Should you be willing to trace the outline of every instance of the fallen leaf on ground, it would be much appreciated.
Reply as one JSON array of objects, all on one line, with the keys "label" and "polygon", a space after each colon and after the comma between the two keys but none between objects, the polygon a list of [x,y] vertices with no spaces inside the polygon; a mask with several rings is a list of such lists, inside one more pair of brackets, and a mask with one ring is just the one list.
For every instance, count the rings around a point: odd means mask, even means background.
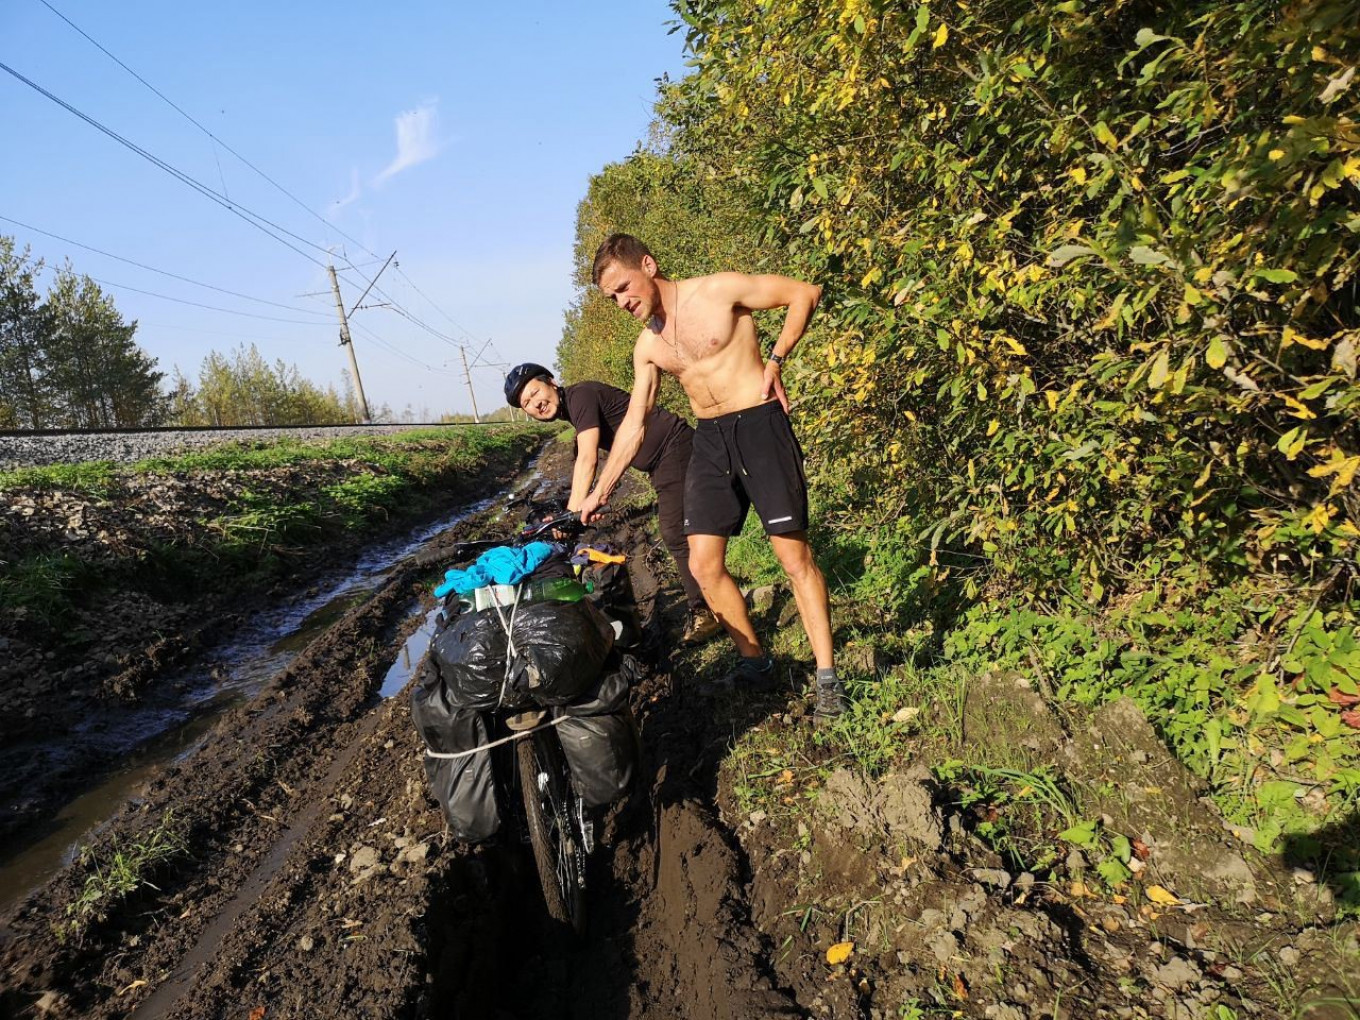
[{"label": "fallen leaf on ground", "polygon": [[116,993],[120,996],[130,991],[147,984],[147,981],[143,979],[137,979],[132,982],[121,989]]},{"label": "fallen leaf on ground", "polygon": [[1180,899],[1165,888],[1158,885],[1146,886],[1145,893],[1152,902],[1165,906],[1177,905],[1181,903]]},{"label": "fallen leaf on ground", "polygon": [[266,1013],[266,1007],[262,1005],[252,1009],[249,1015],[249,1020],[263,1020]]},{"label": "fallen leaf on ground", "polygon": [[1350,710],[1345,712],[1341,713],[1341,720],[1347,725],[1356,729],[1360,729],[1360,710]]},{"label": "fallen leaf on ground", "polygon": [[1132,853],[1141,861],[1147,861],[1151,855],[1151,849],[1140,839],[1136,838],[1131,841],[1130,846]]},{"label": "fallen leaf on ground", "polygon": [[855,943],[852,941],[846,941],[835,944],[826,951],[826,958],[828,963],[834,966],[845,962],[853,952]]},{"label": "fallen leaf on ground", "polygon": [[1334,686],[1328,694],[1328,699],[1333,703],[1347,708],[1355,705],[1360,704],[1360,695],[1352,695],[1344,693],[1338,688]]},{"label": "fallen leaf on ground", "polygon": [[953,981],[953,988],[954,994],[960,999],[965,1001],[968,997],[968,990],[962,975],[955,974]]}]

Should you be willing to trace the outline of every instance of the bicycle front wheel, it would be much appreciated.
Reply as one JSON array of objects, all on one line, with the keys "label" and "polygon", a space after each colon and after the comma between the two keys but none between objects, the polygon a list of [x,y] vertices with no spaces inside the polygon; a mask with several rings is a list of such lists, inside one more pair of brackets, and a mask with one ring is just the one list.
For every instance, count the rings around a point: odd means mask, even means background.
[{"label": "bicycle front wheel", "polygon": [[585,845],[572,811],[575,799],[571,789],[565,761],[553,735],[536,736],[517,741],[517,760],[529,839],[548,914],[553,920],[570,927],[577,935],[584,931],[585,909]]}]

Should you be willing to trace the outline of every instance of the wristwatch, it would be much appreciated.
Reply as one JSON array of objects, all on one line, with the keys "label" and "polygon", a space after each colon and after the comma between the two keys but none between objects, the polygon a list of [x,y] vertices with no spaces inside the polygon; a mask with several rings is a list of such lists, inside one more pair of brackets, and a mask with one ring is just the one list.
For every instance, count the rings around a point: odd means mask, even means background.
[{"label": "wristwatch", "polygon": [[785,360],[785,356],[778,355],[772,350],[769,359],[771,361],[782,368]]}]

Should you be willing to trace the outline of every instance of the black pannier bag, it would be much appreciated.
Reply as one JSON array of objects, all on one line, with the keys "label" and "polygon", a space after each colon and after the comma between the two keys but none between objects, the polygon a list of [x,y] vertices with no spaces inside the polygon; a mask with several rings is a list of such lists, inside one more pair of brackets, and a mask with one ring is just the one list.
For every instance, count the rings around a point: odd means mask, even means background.
[{"label": "black pannier bag", "polygon": [[547,601],[522,604],[515,615],[512,631],[515,653],[511,667],[511,687],[536,703],[549,706],[562,705],[578,698],[595,684],[613,645],[613,632],[605,618],[592,603],[583,600],[575,602]]},{"label": "black pannier bag", "polygon": [[[519,708],[528,704],[530,699],[506,686],[505,696],[502,700],[507,645],[505,632],[495,608],[474,612],[468,611],[450,620],[447,626],[437,632],[431,644],[431,655],[447,688],[447,698],[452,705],[465,708],[493,709],[500,705],[507,708]],[[503,609],[508,623],[511,608]]]},{"label": "black pannier bag", "polygon": [[611,659],[611,667],[596,688],[574,703],[556,708],[553,715],[564,718],[556,726],[557,734],[572,773],[573,781],[584,802],[591,807],[607,804],[621,797],[632,783],[636,768],[637,740],[635,725],[628,703],[628,688],[638,675],[636,662],[628,654]]},{"label": "black pannier bag", "polygon": [[[461,840],[475,842],[487,839],[498,831],[500,824],[491,751],[485,750],[455,758],[438,758],[425,755],[424,762],[431,792],[440,805],[455,837]],[[486,745],[489,739],[487,722],[479,710],[455,707],[450,701],[446,686],[435,670],[427,670],[422,682],[412,691],[412,718],[428,750],[439,753],[459,753]]]},{"label": "black pannier bag", "polygon": [[617,620],[624,626],[617,643],[624,647],[633,647],[641,641],[642,635],[640,616],[629,573],[624,563],[592,563],[583,571],[583,579],[590,580],[594,592],[586,598],[603,611],[607,618]]}]

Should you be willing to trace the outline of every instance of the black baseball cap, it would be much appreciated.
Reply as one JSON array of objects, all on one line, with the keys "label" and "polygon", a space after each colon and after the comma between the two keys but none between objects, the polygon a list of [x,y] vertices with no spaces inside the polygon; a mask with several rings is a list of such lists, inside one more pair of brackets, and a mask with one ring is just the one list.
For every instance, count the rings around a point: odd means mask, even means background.
[{"label": "black baseball cap", "polygon": [[504,389],[505,396],[509,405],[514,408],[520,408],[520,398],[523,390],[527,384],[535,379],[552,379],[552,372],[543,366],[535,363],[523,363],[512,368],[506,377]]}]

